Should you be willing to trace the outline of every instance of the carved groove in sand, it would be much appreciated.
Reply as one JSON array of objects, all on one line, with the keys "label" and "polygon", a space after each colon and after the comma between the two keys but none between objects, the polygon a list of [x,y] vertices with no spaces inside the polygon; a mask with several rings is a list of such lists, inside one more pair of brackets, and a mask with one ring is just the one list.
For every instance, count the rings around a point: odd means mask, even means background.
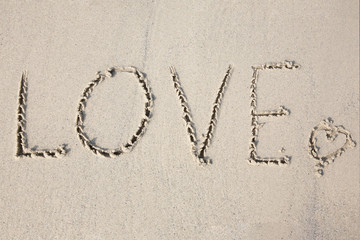
[{"label": "carved groove in sand", "polygon": [[56,158],[61,157],[66,155],[65,143],[57,148],[58,149],[52,150],[33,150],[28,148],[27,138],[26,131],[26,114],[27,100],[28,78],[26,70],[22,75],[20,83],[20,87],[18,100],[17,119],[17,140],[16,157],[27,157],[34,158],[32,157],[52,158]]},{"label": "carved groove in sand", "polygon": [[282,63],[267,64],[258,66],[252,66],[253,72],[253,76],[252,76],[250,89],[251,93],[251,100],[250,104],[251,116],[251,131],[252,135],[250,141],[250,156],[247,163],[254,165],[287,165],[290,161],[290,157],[286,156],[278,158],[265,158],[258,156],[257,151],[258,134],[260,125],[259,122],[259,117],[277,117],[286,116],[290,114],[289,110],[282,106],[280,106],[278,110],[271,111],[257,112],[257,95],[256,91],[257,87],[257,83],[259,78],[259,72],[263,70],[282,70],[287,69],[291,70],[296,69],[301,66],[292,61],[286,61]]},{"label": "carved groove in sand", "polygon": [[[332,162],[334,162],[336,158],[342,155],[346,150],[346,149],[355,147],[356,145],[355,141],[353,141],[352,137],[349,131],[342,126],[334,126],[332,119],[326,119],[322,121],[317,125],[313,129],[309,141],[309,154],[314,158],[316,163],[315,168],[315,172],[318,177],[322,176],[324,173],[324,168]],[[319,131],[325,131],[328,142],[333,142],[339,134],[345,135],[346,139],[344,144],[340,148],[335,151],[322,156],[319,153],[319,149],[316,145],[317,139],[316,137]]]},{"label": "carved groove in sand", "polygon": [[[93,152],[94,154],[110,158],[113,158],[120,155],[124,153],[130,152],[143,135],[149,122],[152,113],[153,103],[153,99],[151,91],[149,86],[147,80],[141,72],[134,67],[114,67],[108,69],[104,74],[100,72],[96,73],[96,78],[92,81],[89,84],[85,89],[80,100],[78,108],[78,114],[76,120],[76,131],[81,142],[83,146]],[[87,102],[91,94],[96,86],[102,82],[107,78],[112,78],[117,72],[123,72],[132,73],[138,80],[143,89],[146,98],[144,114],[143,118],[141,120],[140,125],[135,133],[128,141],[128,142],[116,149],[111,150],[102,148],[92,143],[84,131],[84,124],[85,110]]]},{"label": "carved groove in sand", "polygon": [[179,98],[183,112],[183,118],[185,122],[187,130],[192,147],[192,153],[196,160],[201,164],[210,164],[212,160],[205,156],[205,154],[210,145],[215,130],[218,117],[219,110],[222,98],[224,94],[227,82],[229,81],[232,70],[232,66],[230,65],[222,82],[213,105],[212,114],[210,120],[208,129],[204,140],[201,148],[198,150],[198,144],[199,140],[196,136],[196,132],[194,126],[194,124],[192,120],[191,113],[188,103],[183,90],[179,81],[178,75],[174,67],[172,65],[170,68],[171,75],[173,82],[175,90]]}]

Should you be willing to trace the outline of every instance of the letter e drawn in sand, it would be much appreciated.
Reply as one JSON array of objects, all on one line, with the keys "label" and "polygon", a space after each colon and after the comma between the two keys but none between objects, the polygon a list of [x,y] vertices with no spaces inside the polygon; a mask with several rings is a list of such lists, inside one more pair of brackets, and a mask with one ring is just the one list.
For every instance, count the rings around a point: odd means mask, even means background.
[{"label": "letter e drawn in sand", "polygon": [[257,112],[257,85],[259,77],[259,72],[262,70],[279,70],[290,69],[288,70],[297,69],[301,66],[292,61],[286,61],[282,63],[268,64],[257,66],[252,66],[253,72],[250,89],[251,93],[251,100],[250,106],[251,114],[251,133],[252,135],[250,141],[250,156],[247,162],[252,165],[276,165],[280,166],[289,164],[290,160],[290,156],[286,156],[278,158],[267,158],[261,157],[257,155],[257,148],[259,127],[260,127],[259,121],[259,117],[276,117],[287,116],[291,112],[281,105],[278,110],[273,111]]},{"label": "letter e drawn in sand", "polygon": [[[118,156],[124,153],[130,152],[143,135],[150,120],[152,114],[153,102],[153,97],[147,80],[145,76],[138,70],[134,67],[114,67],[107,69],[106,73],[97,72],[94,80],[90,82],[88,86],[85,89],[80,100],[78,108],[78,114],[76,120],[76,131],[79,138],[83,146],[93,152],[94,154],[109,158],[113,158]],[[118,148],[111,150],[100,147],[92,143],[89,138],[84,131],[84,126],[85,110],[87,102],[91,94],[96,86],[102,82],[107,78],[112,78],[115,74],[120,72],[131,73],[138,79],[140,84],[144,91],[145,97],[146,98],[144,115],[141,120],[139,126],[137,130],[129,140],[124,144]]]},{"label": "letter e drawn in sand", "polygon": [[[332,162],[334,162],[336,158],[342,155],[348,148],[352,148],[356,146],[356,144],[351,135],[349,131],[348,131],[342,126],[335,126],[330,118],[329,118],[322,121],[312,129],[309,141],[309,154],[314,158],[316,163],[315,166],[315,172],[316,176],[321,177],[324,173],[324,168]],[[333,142],[339,134],[345,135],[345,143],[341,147],[334,151],[325,155],[320,156],[319,151],[319,147],[316,146],[317,139],[316,137],[319,131],[325,131],[328,142]]]},{"label": "letter e drawn in sand", "polygon": [[196,160],[202,165],[204,165],[212,163],[211,159],[205,156],[205,154],[210,145],[215,130],[222,98],[224,94],[226,86],[230,78],[233,69],[231,65],[230,65],[221,84],[215,99],[209,124],[205,138],[202,145],[200,149],[198,149],[198,143],[199,141],[196,135],[194,124],[192,120],[190,108],[183,90],[181,86],[177,72],[173,66],[170,67],[170,71],[176,93],[180,101],[183,112],[183,118],[185,122],[187,131],[192,147],[192,153]]},{"label": "letter e drawn in sand", "polygon": [[56,158],[65,156],[66,154],[65,144],[61,145],[55,150],[33,150],[28,148],[26,129],[27,122],[26,119],[27,97],[28,85],[28,75],[26,70],[22,75],[20,83],[20,87],[18,99],[17,120],[17,138],[16,157],[28,157],[32,158],[36,157],[49,158]]}]

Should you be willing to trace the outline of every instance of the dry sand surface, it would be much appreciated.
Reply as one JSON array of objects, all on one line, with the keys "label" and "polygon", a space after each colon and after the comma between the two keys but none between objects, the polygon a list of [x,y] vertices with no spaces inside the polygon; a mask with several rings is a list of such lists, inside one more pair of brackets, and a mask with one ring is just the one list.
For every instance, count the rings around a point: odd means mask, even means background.
[{"label": "dry sand surface", "polygon": [[355,0],[343,1],[159,1],[77,1],[1,1],[0,28],[0,239],[297,239],[360,239],[359,173],[359,2]]}]

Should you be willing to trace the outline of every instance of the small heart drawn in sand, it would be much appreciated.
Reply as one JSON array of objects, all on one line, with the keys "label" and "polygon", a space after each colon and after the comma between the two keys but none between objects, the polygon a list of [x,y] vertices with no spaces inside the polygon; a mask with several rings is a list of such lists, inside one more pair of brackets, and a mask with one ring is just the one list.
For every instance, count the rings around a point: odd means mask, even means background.
[{"label": "small heart drawn in sand", "polygon": [[[312,157],[316,160],[316,164],[315,168],[317,176],[322,176],[324,167],[333,162],[339,156],[349,148],[353,148],[357,144],[353,140],[350,132],[346,130],[343,126],[338,125],[338,126],[334,125],[332,120],[330,118],[322,121],[316,126],[312,130],[309,142],[309,152]],[[339,134],[345,135],[345,143],[335,150],[327,154],[320,155],[319,150],[321,149],[316,145],[317,141],[317,137],[320,131],[325,131],[328,141],[333,142],[338,138]],[[335,145],[339,145],[336,141]]]}]

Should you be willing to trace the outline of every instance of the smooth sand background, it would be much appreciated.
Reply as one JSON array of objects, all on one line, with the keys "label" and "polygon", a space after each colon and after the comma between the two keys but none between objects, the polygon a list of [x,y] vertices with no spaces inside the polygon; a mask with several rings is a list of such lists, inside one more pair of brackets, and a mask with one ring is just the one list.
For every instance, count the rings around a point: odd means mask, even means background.
[{"label": "smooth sand background", "polygon": [[[314,162],[308,153],[308,142],[311,130],[323,119],[330,117],[351,132],[355,141],[359,143],[359,2],[354,1],[203,1],[85,1],[81,3],[70,1],[1,1],[0,6],[0,69],[1,77],[0,100],[0,239],[359,239],[359,147],[347,151],[326,168],[323,178],[316,178],[313,172]],[[82,146],[75,133],[75,115],[80,95],[96,72],[117,65],[133,65],[146,74],[155,97],[154,113],[146,133],[132,152],[114,159],[97,157]],[[134,77],[120,73],[113,81],[107,81],[96,88],[87,108],[86,131],[100,146],[113,148],[126,141],[136,130],[143,112],[143,93]],[[284,147],[292,159],[288,167],[251,166],[247,163],[250,134],[250,83],[253,65],[286,60],[294,60],[302,66],[300,70],[261,73],[258,89],[259,110],[275,109],[281,104],[291,110],[290,117],[264,118],[265,125],[260,130],[259,153],[263,156],[281,156],[278,150]],[[205,133],[216,93],[229,64],[233,64],[234,70],[226,92],[213,142],[207,154],[214,160],[211,166],[199,167],[192,157],[179,102],[172,85],[168,66],[175,65],[189,102],[198,135]],[[15,159],[17,97],[21,75],[23,70],[29,70],[29,90],[27,111],[29,147],[53,149],[64,142],[71,151],[62,159]],[[323,148],[324,152],[342,144],[340,140]]]}]

